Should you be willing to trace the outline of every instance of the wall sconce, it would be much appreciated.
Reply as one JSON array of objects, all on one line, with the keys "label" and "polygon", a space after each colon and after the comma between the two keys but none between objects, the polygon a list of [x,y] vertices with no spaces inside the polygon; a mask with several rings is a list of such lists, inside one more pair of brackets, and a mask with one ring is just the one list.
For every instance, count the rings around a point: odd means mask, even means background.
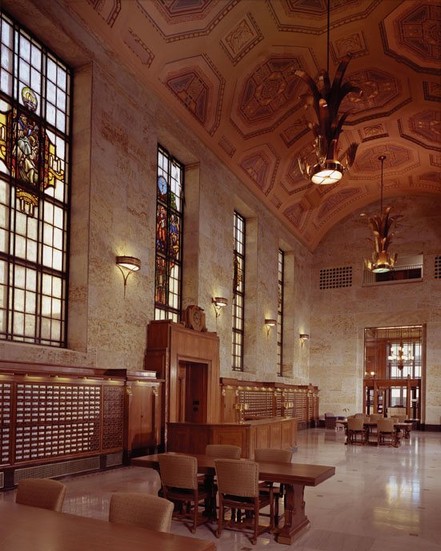
[{"label": "wall sconce", "polygon": [[123,276],[124,284],[124,295],[125,297],[127,280],[130,274],[134,272],[139,271],[141,266],[141,260],[135,257],[129,256],[116,256],[116,264],[120,270]]},{"label": "wall sconce", "polygon": [[276,326],[277,320],[268,318],[266,318],[265,321],[265,325],[267,329],[267,336],[269,336],[271,328],[275,326]]},{"label": "wall sconce", "polygon": [[213,297],[212,300],[213,306],[215,310],[216,318],[220,316],[222,309],[228,305],[228,299],[223,297]]},{"label": "wall sconce", "polygon": [[310,336],[309,334],[302,333],[299,335],[300,341],[301,339],[302,344],[309,340]]}]

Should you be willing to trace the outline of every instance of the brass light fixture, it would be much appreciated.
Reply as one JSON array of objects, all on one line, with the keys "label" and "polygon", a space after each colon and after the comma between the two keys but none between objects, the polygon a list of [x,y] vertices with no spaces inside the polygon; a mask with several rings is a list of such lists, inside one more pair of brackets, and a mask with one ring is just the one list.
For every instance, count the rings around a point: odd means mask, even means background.
[{"label": "brass light fixture", "polygon": [[366,259],[365,264],[366,268],[374,273],[384,273],[392,270],[397,259],[397,254],[393,255],[387,251],[394,234],[390,231],[393,225],[401,216],[390,216],[391,207],[387,207],[383,212],[384,164],[384,160],[387,158],[383,155],[378,158],[381,163],[380,203],[380,213],[369,218],[369,224],[373,232],[374,251],[372,254],[372,259]]},{"label": "brass light fixture", "polygon": [[390,344],[390,353],[387,360],[396,362],[398,369],[403,370],[405,362],[410,362],[414,360],[414,356],[411,349],[411,344],[407,343],[403,344],[403,340],[402,338],[398,346],[395,345],[396,350],[395,351]]},{"label": "brass light fixture", "polygon": [[213,297],[212,300],[213,306],[215,310],[216,319],[220,316],[222,309],[226,307],[228,304],[228,299],[223,297]]},{"label": "brass light fixture", "polygon": [[266,318],[265,321],[265,325],[267,329],[267,336],[269,336],[271,328],[277,325],[277,320],[275,319],[270,318]]},{"label": "brass light fixture", "polygon": [[124,284],[124,295],[125,297],[126,290],[127,280],[130,274],[134,272],[139,271],[141,267],[141,260],[135,257],[129,256],[116,256],[116,264],[120,270],[123,276]]},{"label": "brass light fixture", "polygon": [[348,53],[341,61],[336,72],[332,86],[329,75],[329,63],[330,7],[330,0],[328,0],[327,9],[327,69],[320,71],[317,85],[312,77],[302,70],[296,70],[295,74],[308,85],[310,92],[301,96],[304,102],[305,109],[313,108],[316,120],[307,123],[308,128],[312,130],[314,137],[313,149],[312,153],[315,157],[314,162],[309,162],[310,156],[299,157],[298,161],[301,174],[313,183],[322,185],[333,184],[340,181],[345,171],[349,169],[354,162],[358,144],[353,142],[340,157],[338,143],[341,132],[349,112],[347,111],[339,115],[340,104],[347,94],[352,93],[361,96],[362,90],[349,82],[343,83],[344,75],[352,55]]},{"label": "brass light fixture", "polygon": [[305,333],[300,333],[299,335],[300,341],[301,339],[302,344],[310,339],[310,335]]}]

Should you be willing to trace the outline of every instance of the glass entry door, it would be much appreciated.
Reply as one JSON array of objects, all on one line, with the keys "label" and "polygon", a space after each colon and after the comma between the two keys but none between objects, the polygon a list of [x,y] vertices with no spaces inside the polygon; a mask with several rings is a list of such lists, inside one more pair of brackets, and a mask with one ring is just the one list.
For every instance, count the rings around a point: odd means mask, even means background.
[{"label": "glass entry door", "polygon": [[407,418],[419,421],[421,417],[421,386],[424,370],[424,364],[425,326],[398,326],[396,327],[378,327],[365,329],[365,357],[364,396],[364,410],[366,414],[380,413],[386,416],[393,415],[394,411],[405,411]]}]

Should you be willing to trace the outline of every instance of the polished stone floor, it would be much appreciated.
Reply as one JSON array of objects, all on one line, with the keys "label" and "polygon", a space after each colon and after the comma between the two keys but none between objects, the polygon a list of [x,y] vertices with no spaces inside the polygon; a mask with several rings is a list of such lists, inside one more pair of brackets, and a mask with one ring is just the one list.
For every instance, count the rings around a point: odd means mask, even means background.
[{"label": "polished stone floor", "polygon": [[[254,547],[244,535],[225,530],[218,540],[206,525],[199,527],[194,537],[215,541],[218,551],[280,550],[289,549],[305,551],[441,551],[441,433],[412,432],[410,440],[404,440],[399,448],[368,446],[345,446],[343,433],[324,429],[312,429],[299,432],[297,450],[293,458],[297,462],[331,465],[336,466],[336,475],[318,486],[305,489],[306,512],[312,524],[291,547],[277,544],[272,536],[262,535]],[[63,510],[70,513],[107,519],[109,500],[112,491],[137,491],[155,493],[159,487],[159,478],[156,472],[149,469],[128,467],[99,474],[91,474],[63,479],[68,488]],[[174,520],[171,531],[191,537],[187,528]],[[14,499],[14,492],[0,493],[0,499]]]}]

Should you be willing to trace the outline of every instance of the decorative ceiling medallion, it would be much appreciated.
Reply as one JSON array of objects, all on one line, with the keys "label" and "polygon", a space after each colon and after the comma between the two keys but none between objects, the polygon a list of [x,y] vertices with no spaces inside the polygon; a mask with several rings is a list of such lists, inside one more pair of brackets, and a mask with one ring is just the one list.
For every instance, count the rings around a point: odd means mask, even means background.
[{"label": "decorative ceiling medallion", "polygon": [[247,13],[246,15],[221,41],[222,46],[234,65],[235,65],[263,39],[263,36],[254,19],[251,13]]},{"label": "decorative ceiling medallion", "polygon": [[342,109],[350,109],[354,120],[357,113],[361,113],[365,116],[367,111],[382,108],[393,105],[399,101],[403,92],[400,80],[392,75],[385,72],[377,68],[371,68],[350,74],[350,81],[352,85],[362,90],[362,95],[348,95],[342,103]]},{"label": "decorative ceiling medallion", "polygon": [[421,136],[428,142],[441,146],[441,111],[439,110],[427,110],[416,114],[409,118],[409,127],[413,133]]},{"label": "decorative ceiling medallion", "polygon": [[275,116],[283,112],[287,107],[296,97],[299,84],[298,80],[295,75],[296,70],[299,69],[299,64],[297,59],[293,57],[272,57],[257,67],[252,74],[246,81],[244,85],[240,100],[240,113],[244,120],[248,122],[256,122],[263,119],[269,118],[274,119]]},{"label": "decorative ceiling medallion", "polygon": [[283,211],[285,218],[296,228],[300,229],[305,218],[307,213],[307,209],[303,206],[299,203],[289,207]]},{"label": "decorative ceiling medallion", "polygon": [[383,154],[387,155],[389,170],[397,170],[401,172],[408,172],[415,161],[415,158],[410,149],[403,147],[392,142],[389,142],[385,145],[375,145],[369,149],[365,148],[362,154],[357,159],[354,168],[359,174],[376,174],[378,170],[378,159],[379,155]]},{"label": "decorative ceiling medallion", "polygon": [[274,152],[267,152],[260,150],[244,156],[240,162],[240,166],[243,170],[251,179],[263,193],[268,194],[274,184],[274,179],[278,164],[278,159]]},{"label": "decorative ceiling medallion", "polygon": [[437,2],[425,2],[421,0],[421,2],[403,2],[384,19],[380,24],[385,53],[408,65],[418,72],[428,71],[439,74],[439,61],[441,56],[440,47],[440,19],[439,6]]}]

